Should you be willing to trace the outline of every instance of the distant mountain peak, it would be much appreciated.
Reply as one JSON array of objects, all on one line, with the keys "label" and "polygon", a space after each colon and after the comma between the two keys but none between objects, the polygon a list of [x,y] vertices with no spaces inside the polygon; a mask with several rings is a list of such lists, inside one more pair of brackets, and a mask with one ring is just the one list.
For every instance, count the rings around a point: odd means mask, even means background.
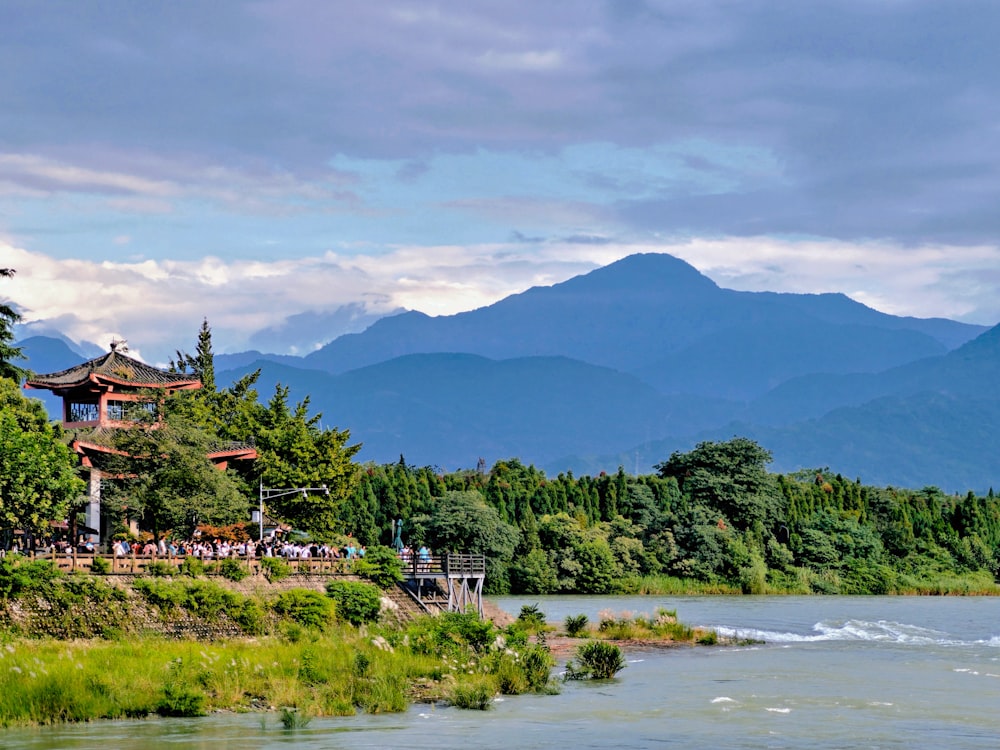
[{"label": "distant mountain peak", "polygon": [[979,357],[984,356],[993,357],[1000,353],[1000,324],[998,324],[979,335],[979,336],[964,344],[953,352],[954,355],[964,357]]},{"label": "distant mountain peak", "polygon": [[556,286],[587,288],[598,286],[604,290],[645,290],[649,289],[664,292],[704,293],[719,290],[718,285],[687,262],[666,253],[641,253],[631,255],[582,276],[576,277]]}]

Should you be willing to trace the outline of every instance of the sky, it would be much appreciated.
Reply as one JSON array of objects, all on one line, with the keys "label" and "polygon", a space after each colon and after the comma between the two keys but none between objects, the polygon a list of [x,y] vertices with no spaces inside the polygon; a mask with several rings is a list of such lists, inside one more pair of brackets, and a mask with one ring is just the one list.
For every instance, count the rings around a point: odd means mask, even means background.
[{"label": "sky", "polygon": [[23,335],[51,330],[105,347],[114,338],[126,338],[133,355],[161,365],[178,349],[193,350],[202,320],[210,321],[216,353],[250,349],[299,354],[402,308],[441,316],[479,307],[533,286],[554,284],[637,252],[664,252],[683,258],[725,288],[795,292],[841,292],[887,313],[1000,323],[1000,96],[1000,3],[927,0],[615,0],[352,2],[337,0],[170,0],[0,0],[0,265],[18,271],[0,290],[24,315]]}]

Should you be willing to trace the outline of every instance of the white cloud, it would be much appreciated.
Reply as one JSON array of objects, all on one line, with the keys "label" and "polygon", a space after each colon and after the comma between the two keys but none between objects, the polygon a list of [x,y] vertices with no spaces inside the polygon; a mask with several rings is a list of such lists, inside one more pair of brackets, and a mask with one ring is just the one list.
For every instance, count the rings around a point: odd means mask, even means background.
[{"label": "white cloud", "polygon": [[6,183],[23,185],[30,195],[37,191],[80,190],[96,192],[125,193],[165,198],[178,192],[177,186],[167,181],[151,179],[116,171],[91,169],[32,154],[7,154],[0,154],[0,176]]},{"label": "white cloud", "polygon": [[285,216],[310,211],[328,212],[357,204],[358,198],[349,190],[353,177],[328,168],[316,170],[304,178],[282,169],[240,169],[175,160],[138,153],[121,151],[110,154],[88,154],[87,158],[104,157],[123,164],[119,169],[95,169],[77,161],[20,153],[0,153],[0,195],[37,200],[59,193],[80,196],[101,196],[99,207],[125,213],[154,215],[173,213],[179,201],[202,201],[231,213],[259,216]]},{"label": "white cloud", "polygon": [[637,252],[666,252],[684,259],[724,287],[752,291],[780,291],[810,293],[844,291],[857,300],[885,312],[922,317],[949,317],[985,324],[1000,321],[1000,305],[994,292],[1000,282],[1000,250],[996,247],[906,246],[798,240],[723,238],[653,244],[545,242],[528,248],[511,244],[394,247],[376,255],[329,252],[321,256],[265,261],[205,259],[194,261],[158,260],[119,262],[56,259],[7,244],[0,244],[0,267],[12,267],[19,272],[0,287],[3,297],[17,302],[27,322],[59,320],[59,329],[70,337],[105,345],[114,337],[123,337],[150,362],[164,363],[176,349],[192,349],[203,317],[209,319],[219,353],[243,350],[253,332],[278,325],[289,316],[308,311],[329,312],[352,303],[375,315],[403,307],[436,315],[451,314],[486,305],[530,287],[554,284]]}]

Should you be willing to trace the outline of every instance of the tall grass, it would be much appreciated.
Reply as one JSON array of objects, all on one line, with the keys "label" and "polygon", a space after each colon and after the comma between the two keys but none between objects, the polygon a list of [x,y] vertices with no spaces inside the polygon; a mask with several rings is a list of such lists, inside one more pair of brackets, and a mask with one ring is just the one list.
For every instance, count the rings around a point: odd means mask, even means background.
[{"label": "tall grass", "polygon": [[708,582],[663,575],[648,575],[628,579],[623,582],[623,593],[645,595],[725,595],[742,593],[741,586],[723,582]]},{"label": "tall grass", "polygon": [[599,623],[596,631],[588,633],[593,637],[601,639],[624,641],[634,640],[685,643],[714,643],[707,631],[692,628],[678,621],[676,611],[659,608],[653,616],[642,614],[638,615],[628,612],[614,613],[610,611],[602,611],[599,615]]},{"label": "tall grass", "polygon": [[437,618],[412,625],[409,633],[391,629],[362,631],[345,625],[323,631],[303,629],[295,641],[279,636],[212,642],[177,641],[151,637],[104,641],[9,640],[0,645],[0,727],[139,717],[158,712],[167,715],[197,715],[218,710],[265,710],[284,707],[297,716],[351,715],[357,710],[375,713],[404,711],[412,699],[454,701],[479,708],[500,693],[546,692],[552,660],[547,651],[536,646],[511,648],[500,631],[489,624]]},{"label": "tall grass", "polygon": [[[47,616],[28,620],[23,630],[66,640],[16,638],[17,633],[0,631],[0,727],[140,716],[155,713],[174,716],[194,716],[221,709],[237,710],[288,709],[296,717],[351,714],[359,709],[373,713],[403,711],[413,699],[435,701],[487,692],[491,698],[501,693],[547,692],[552,659],[546,649],[530,645],[523,622],[502,630],[470,613],[451,613],[417,619],[404,630],[391,624],[368,623],[358,628],[335,615],[332,599],[313,590],[291,589],[272,599],[242,596],[215,583],[198,579],[141,578],[130,595],[91,576],[61,576],[52,566],[0,564],[0,607],[22,598]],[[177,641],[147,634],[149,617],[191,624],[203,629],[219,625],[222,632],[259,636],[253,640]],[[105,640],[82,640],[99,634]]]},{"label": "tall grass", "polygon": [[682,595],[735,595],[743,593],[765,593],[770,595],[839,594],[944,595],[1000,595],[1000,587],[989,572],[981,570],[962,574],[938,570],[919,571],[915,573],[897,573],[884,568],[873,568],[874,577],[861,577],[849,575],[833,570],[816,571],[798,566],[785,571],[769,570],[766,574],[766,580],[761,580],[759,574],[752,580],[744,580],[740,583],[706,582],[660,575],[652,575],[627,579],[623,583],[623,593],[646,595],[677,596]]},{"label": "tall grass", "polygon": [[988,596],[1000,594],[1000,588],[988,571],[976,571],[960,575],[947,575],[937,572],[932,579],[928,579],[911,575],[899,575],[896,580],[893,593],[915,595],[941,595]]}]

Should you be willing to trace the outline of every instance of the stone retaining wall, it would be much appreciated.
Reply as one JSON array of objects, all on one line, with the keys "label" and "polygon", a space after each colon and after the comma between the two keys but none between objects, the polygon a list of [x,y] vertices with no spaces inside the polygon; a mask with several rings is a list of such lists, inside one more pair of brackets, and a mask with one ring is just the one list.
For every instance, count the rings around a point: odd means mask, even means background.
[{"label": "stone retaining wall", "polygon": [[[19,631],[24,634],[60,638],[92,637],[116,633],[155,634],[168,637],[205,640],[244,637],[243,631],[225,615],[208,622],[185,611],[173,612],[165,619],[159,610],[134,590],[134,582],[139,576],[115,575],[95,578],[125,592],[125,601],[96,602],[88,601],[67,610],[41,598],[23,597],[0,606],[0,627]],[[281,580],[272,582],[262,575],[251,576],[239,582],[215,576],[208,580],[236,593],[268,600],[292,589],[308,589],[325,593],[325,585],[334,576],[318,574],[295,574]],[[382,593],[382,618],[403,622],[421,613],[419,607],[405,596],[396,596],[394,591]],[[337,580],[362,580],[354,576],[337,575]]]}]

